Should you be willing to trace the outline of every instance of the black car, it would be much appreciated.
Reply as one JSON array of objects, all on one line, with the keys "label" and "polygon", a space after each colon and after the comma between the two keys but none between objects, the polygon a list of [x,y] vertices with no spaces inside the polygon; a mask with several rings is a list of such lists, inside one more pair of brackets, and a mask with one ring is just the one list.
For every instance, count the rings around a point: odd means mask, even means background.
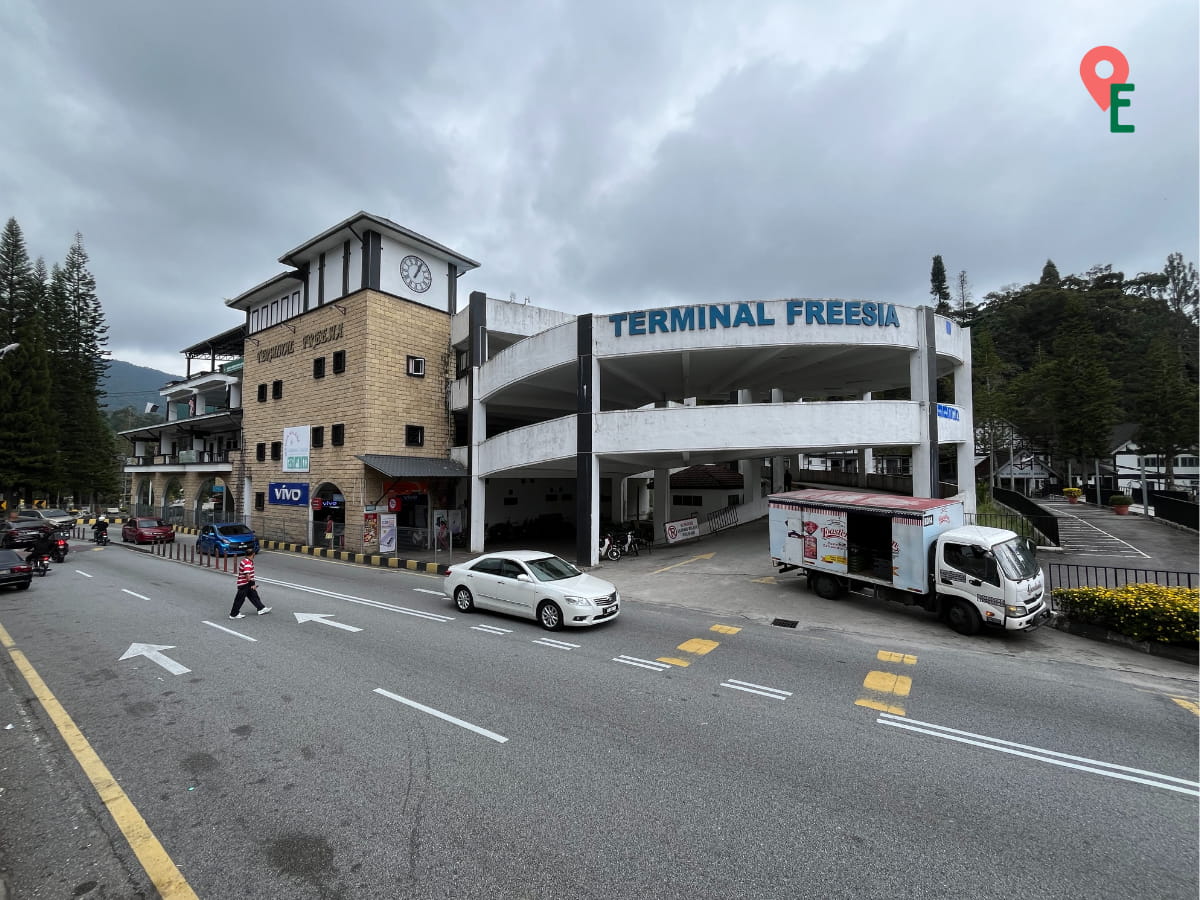
[{"label": "black car", "polygon": [[0,549],[0,587],[13,587],[19,590],[25,590],[29,588],[32,580],[32,566],[18,553],[14,550],[8,549]]},{"label": "black car", "polygon": [[0,521],[0,548],[12,549],[17,548],[28,548],[34,543],[40,533],[47,528],[50,524],[41,519],[19,519]]}]

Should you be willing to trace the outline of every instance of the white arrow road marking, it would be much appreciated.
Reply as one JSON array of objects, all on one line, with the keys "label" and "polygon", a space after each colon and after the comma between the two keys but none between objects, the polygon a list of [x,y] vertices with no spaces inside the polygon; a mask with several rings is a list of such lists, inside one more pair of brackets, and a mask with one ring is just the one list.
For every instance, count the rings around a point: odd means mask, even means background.
[{"label": "white arrow road marking", "polygon": [[149,601],[150,598],[136,593],[127,589],[122,589],[123,592],[143,600]]},{"label": "white arrow road marking", "polygon": [[613,661],[637,667],[649,669],[656,671],[664,671],[672,667],[670,664],[623,655],[612,659]]},{"label": "white arrow road marking", "polygon": [[[876,720],[878,724],[887,725],[971,745],[1105,776],[1144,784],[1189,795],[1200,797],[1200,783],[1149,771],[1127,767],[994,738],[933,724],[882,713]],[[1144,775],[1150,778],[1134,777]]]},{"label": "white arrow road marking", "polygon": [[303,623],[309,621],[316,621],[320,623],[351,632],[359,632],[364,629],[347,625],[330,620],[333,614],[324,614],[294,613],[296,619],[298,623]]},{"label": "white arrow road marking", "polygon": [[512,633],[511,629],[504,629],[488,625],[473,625],[471,629],[493,634],[502,635]]},{"label": "white arrow road marking", "polygon": [[546,638],[548,639],[539,639],[532,641],[533,643],[553,647],[557,649],[569,650],[576,649],[581,645]]},{"label": "white arrow road marking", "polygon": [[740,681],[733,679],[729,679],[720,685],[724,687],[760,695],[779,700],[783,700],[792,695],[792,692],[765,686]]},{"label": "white arrow road marking", "polygon": [[204,625],[205,624],[251,642],[257,642],[257,639],[221,625],[207,620],[202,620]]},{"label": "white arrow road marking", "polygon": [[121,661],[138,656],[143,656],[162,667],[173,674],[178,675],[190,672],[190,669],[164,655],[160,651],[174,649],[174,645],[156,645],[140,643],[133,643],[125,653],[118,659]]},{"label": "white arrow road marking", "polygon": [[94,577],[89,574],[80,570],[76,569],[78,570],[75,570],[76,573],[89,578]]},{"label": "white arrow road marking", "polygon": [[449,715],[409,699],[405,698],[381,688],[375,688],[374,692],[404,704],[471,731],[500,743],[508,742],[508,738]]},{"label": "white arrow road marking", "polygon": [[339,593],[297,584],[259,577],[260,582],[289,588],[300,591],[361,604],[439,622],[451,621],[454,617],[410,609],[379,601]]}]

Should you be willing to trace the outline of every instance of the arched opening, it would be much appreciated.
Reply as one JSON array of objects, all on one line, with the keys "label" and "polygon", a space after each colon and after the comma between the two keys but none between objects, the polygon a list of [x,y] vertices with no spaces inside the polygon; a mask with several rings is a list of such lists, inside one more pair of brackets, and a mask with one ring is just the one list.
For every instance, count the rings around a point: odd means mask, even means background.
[{"label": "arched opening", "polygon": [[174,525],[189,524],[187,504],[181,480],[176,477],[171,477],[166,484],[163,495],[160,499],[163,505],[161,516],[164,520]]},{"label": "arched opening", "polygon": [[233,521],[235,517],[235,499],[227,483],[219,475],[207,479],[201,484],[196,500],[197,518],[198,524]]},{"label": "arched opening", "polygon": [[336,484],[325,482],[318,487],[311,498],[312,532],[312,544],[332,548],[341,548],[346,545],[345,498],[341,490]]}]

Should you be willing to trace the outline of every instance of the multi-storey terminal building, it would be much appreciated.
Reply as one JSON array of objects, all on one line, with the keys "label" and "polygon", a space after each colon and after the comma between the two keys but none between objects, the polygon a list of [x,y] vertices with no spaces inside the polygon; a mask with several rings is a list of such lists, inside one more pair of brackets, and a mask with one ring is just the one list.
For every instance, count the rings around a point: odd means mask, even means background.
[{"label": "multi-storey terminal building", "polygon": [[[242,410],[239,458],[228,472],[236,512],[265,537],[380,553],[427,545],[448,532],[479,551],[490,534],[575,535],[577,559],[594,563],[601,521],[652,517],[659,540],[675,514],[669,473],[698,464],[725,463],[743,475],[739,503],[754,511],[813,455],[856,456],[867,473],[876,450],[910,457],[913,494],[935,496],[947,474],[958,479],[956,492],[974,509],[969,333],[930,310],[874,301],[790,299],[722,302],[582,315],[489,298],[479,290],[460,300],[459,279],[478,263],[378,215],[358,213],[279,257],[286,270],[226,303],[246,315],[241,362]],[[938,379],[953,385],[951,402],[937,402]]]}]

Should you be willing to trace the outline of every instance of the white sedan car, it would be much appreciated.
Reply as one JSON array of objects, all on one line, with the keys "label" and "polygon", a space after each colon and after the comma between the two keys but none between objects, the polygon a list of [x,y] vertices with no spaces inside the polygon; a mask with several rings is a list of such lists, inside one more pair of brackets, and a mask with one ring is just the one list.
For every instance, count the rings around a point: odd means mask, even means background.
[{"label": "white sedan car", "polygon": [[537,620],[546,629],[555,630],[564,626],[579,627],[613,619],[619,615],[620,599],[617,589],[612,584],[582,572],[569,562],[549,553],[529,550],[516,550],[486,554],[446,568],[444,590],[461,612],[468,613],[476,607]]}]

